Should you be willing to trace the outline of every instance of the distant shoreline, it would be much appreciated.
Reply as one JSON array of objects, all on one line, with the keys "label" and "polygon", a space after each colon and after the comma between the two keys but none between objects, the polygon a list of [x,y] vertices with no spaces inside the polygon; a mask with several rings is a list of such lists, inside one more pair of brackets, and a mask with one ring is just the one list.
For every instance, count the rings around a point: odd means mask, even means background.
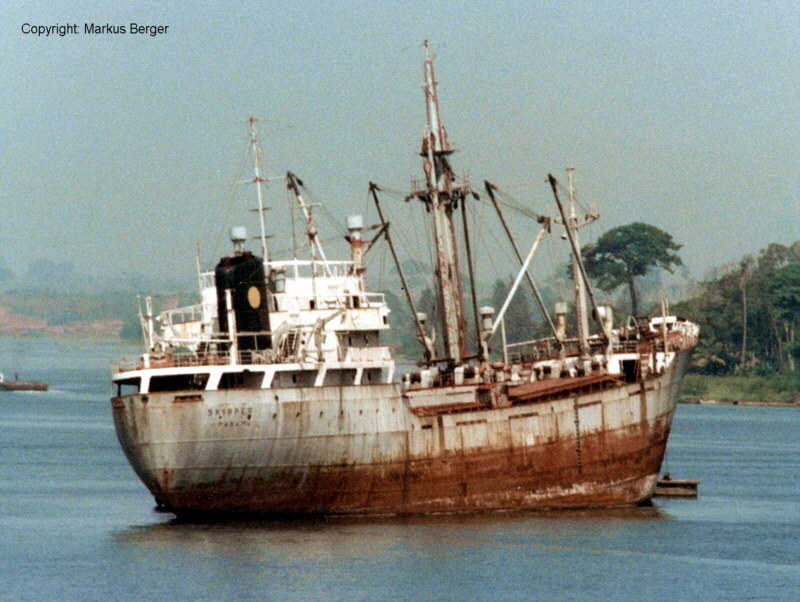
[{"label": "distant shoreline", "polygon": [[708,405],[706,406],[722,405],[731,406],[729,405],[750,406],[783,407],[800,408],[800,404],[789,402],[763,401],[725,400],[692,399],[683,399],[677,402],[681,404],[698,405]]},{"label": "distant shoreline", "polygon": [[33,338],[38,337],[54,338],[63,337],[109,339],[114,337],[119,338],[120,331],[124,325],[124,321],[120,319],[94,320],[77,320],[60,324],[51,324],[47,319],[14,313],[10,308],[0,305],[0,336]]}]

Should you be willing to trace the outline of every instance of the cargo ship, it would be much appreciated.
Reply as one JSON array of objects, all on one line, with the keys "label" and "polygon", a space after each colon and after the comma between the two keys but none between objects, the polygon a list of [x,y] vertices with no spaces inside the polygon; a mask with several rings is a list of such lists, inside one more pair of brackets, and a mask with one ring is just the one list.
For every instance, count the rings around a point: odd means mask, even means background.
[{"label": "cargo ship", "polygon": [[[232,228],[233,251],[200,277],[200,304],[164,311],[156,320],[149,298],[141,314],[146,348],[141,356],[112,365],[112,411],[118,439],[129,463],[161,507],[178,515],[270,516],[444,513],[520,509],[609,507],[644,503],[654,494],[690,350],[697,342],[698,326],[666,313],[615,326],[610,308],[597,306],[580,259],[575,212],[560,202],[556,178],[548,177],[562,217],[545,220],[526,259],[517,249],[521,269],[501,310],[473,305],[475,332],[468,333],[462,262],[474,268],[467,237],[467,252],[460,253],[457,209],[465,210],[478,193],[454,177],[450,162],[451,148],[440,120],[432,58],[426,55],[424,67],[427,125],[421,149],[425,180],[407,199],[423,204],[432,223],[440,323],[430,325],[407,292],[422,355],[416,369],[396,375],[391,349],[380,340],[389,327],[390,314],[384,295],[366,290],[364,255],[379,238],[396,254],[376,184],[369,187],[382,222],[373,240],[365,240],[363,218],[348,217],[350,256],[346,261],[328,260],[300,180],[290,172],[285,179],[304,225],[309,251],[307,259],[273,260],[267,242],[254,118],[249,123],[261,227],[261,255],[248,251],[245,232]],[[527,269],[539,243],[555,226],[563,226],[574,253],[578,337],[567,336],[566,303],[559,303],[550,325],[552,337],[498,350],[492,347],[511,299],[526,278],[541,302]],[[585,297],[591,299],[598,332],[589,333]],[[498,188],[485,184],[491,199]]]}]

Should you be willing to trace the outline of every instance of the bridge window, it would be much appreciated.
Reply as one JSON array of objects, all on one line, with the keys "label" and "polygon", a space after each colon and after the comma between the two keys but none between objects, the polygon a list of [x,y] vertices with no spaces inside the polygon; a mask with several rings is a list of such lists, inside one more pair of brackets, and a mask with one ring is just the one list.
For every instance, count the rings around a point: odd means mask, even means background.
[{"label": "bridge window", "polygon": [[205,390],[210,375],[207,373],[193,373],[191,374],[178,374],[153,376],[150,381],[149,392],[153,393],[158,392],[167,392],[193,390]]},{"label": "bridge window", "polygon": [[355,383],[356,371],[355,369],[342,369],[338,370],[329,370],[325,373],[323,385],[327,386],[344,385],[352,385]]},{"label": "bridge window", "polygon": [[368,368],[363,371],[362,380],[362,384],[375,384],[383,382],[383,370],[380,368]]},{"label": "bridge window", "polygon": [[127,395],[139,394],[141,386],[141,377],[136,377],[127,379],[115,381],[116,391],[116,397],[121,397]]},{"label": "bridge window", "polygon": [[262,387],[265,373],[260,371],[254,372],[246,370],[241,372],[226,372],[221,375],[220,381],[218,387],[221,390],[227,389],[250,388],[257,389]]},{"label": "bridge window", "polygon": [[315,370],[309,370],[305,371],[276,371],[272,383],[272,388],[312,387],[315,384],[318,372]]}]

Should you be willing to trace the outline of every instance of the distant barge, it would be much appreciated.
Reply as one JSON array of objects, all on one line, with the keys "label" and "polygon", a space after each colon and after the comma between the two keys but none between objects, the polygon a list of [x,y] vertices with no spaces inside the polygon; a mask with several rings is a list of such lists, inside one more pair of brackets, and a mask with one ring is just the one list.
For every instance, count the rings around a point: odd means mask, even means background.
[{"label": "distant barge", "polygon": [[696,498],[698,494],[698,490],[699,480],[689,479],[672,479],[667,472],[664,477],[658,480],[655,489],[654,495],[664,497],[675,497]]},{"label": "distant barge", "polygon": [[5,379],[2,373],[0,373],[0,391],[48,391],[48,384],[40,381],[21,381],[16,379],[11,381]]}]

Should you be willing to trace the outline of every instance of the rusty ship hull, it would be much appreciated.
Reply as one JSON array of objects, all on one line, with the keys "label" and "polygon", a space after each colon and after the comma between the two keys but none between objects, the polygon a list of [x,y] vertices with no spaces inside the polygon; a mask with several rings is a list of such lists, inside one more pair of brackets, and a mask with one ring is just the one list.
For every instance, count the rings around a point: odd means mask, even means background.
[{"label": "rusty ship hull", "polygon": [[[204,513],[278,515],[319,514],[400,514],[521,509],[575,508],[641,504],[652,497],[662,462],[688,354],[680,351],[663,373],[632,383],[608,381],[602,387],[581,387],[579,376],[572,387],[561,378],[557,395],[516,396],[512,386],[503,396],[502,407],[461,407],[457,404],[413,406],[427,392],[418,389],[416,400],[393,384],[200,392],[190,395],[172,393],[138,394],[116,397],[112,401],[116,430],[127,459],[160,505],[178,514]],[[478,386],[464,385],[434,392],[435,399],[480,397]]]}]

